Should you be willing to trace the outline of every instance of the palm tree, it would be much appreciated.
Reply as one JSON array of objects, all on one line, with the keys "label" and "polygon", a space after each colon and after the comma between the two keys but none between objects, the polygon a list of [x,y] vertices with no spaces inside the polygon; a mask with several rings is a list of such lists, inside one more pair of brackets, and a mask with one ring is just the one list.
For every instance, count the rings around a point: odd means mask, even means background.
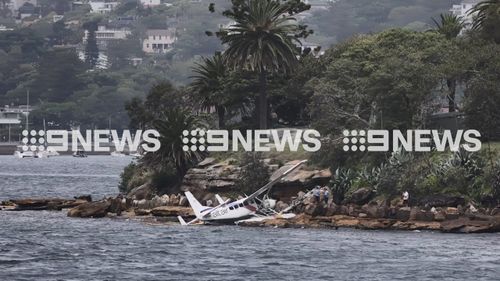
[{"label": "palm tree", "polygon": [[258,103],[256,107],[259,119],[259,128],[266,129],[268,125],[267,74],[280,71],[285,72],[292,70],[297,61],[298,49],[300,42],[295,34],[299,29],[297,21],[288,14],[289,6],[274,0],[242,0],[238,8],[224,14],[235,22],[232,26],[221,31],[219,36],[223,44],[229,45],[224,54],[227,64],[231,68],[241,68],[259,72],[259,86],[260,84]]},{"label": "palm tree", "polygon": [[190,166],[203,159],[204,151],[193,151],[190,149],[184,150],[185,144],[183,141],[183,133],[186,129],[189,131],[204,127],[202,122],[188,110],[176,108],[178,109],[169,110],[163,113],[162,117],[153,121],[152,127],[157,130],[160,134],[159,140],[161,145],[159,150],[155,152],[146,153],[142,159],[143,163],[147,166],[159,170],[168,166],[168,163],[172,163],[176,167],[177,175],[180,179],[185,175]]},{"label": "palm tree", "polygon": [[440,15],[440,19],[439,21],[433,18],[432,20],[433,20],[437,28],[438,32],[444,35],[448,39],[453,39],[457,37],[465,26],[464,22],[461,17],[451,14],[442,14]]},{"label": "palm tree", "polygon": [[227,109],[224,100],[224,89],[222,80],[226,77],[228,72],[223,59],[220,53],[216,53],[212,58],[202,58],[202,63],[196,63],[192,71],[196,74],[191,77],[195,80],[190,84],[195,93],[202,110],[209,110],[214,107],[218,116],[219,129],[225,127],[225,117]]},{"label": "palm tree", "polygon": [[482,33],[485,37],[493,39],[496,43],[500,43],[500,0],[485,0],[476,5],[469,13],[470,15],[474,15],[473,29]]},{"label": "palm tree", "polygon": [[[436,25],[438,32],[444,35],[448,40],[452,40],[458,37],[460,33],[465,26],[464,22],[461,17],[451,14],[441,14],[439,21],[433,18],[433,20]],[[449,92],[448,97],[448,104],[449,112],[456,112],[456,104],[455,100],[457,80],[456,77],[450,77],[446,79],[446,81]]]}]

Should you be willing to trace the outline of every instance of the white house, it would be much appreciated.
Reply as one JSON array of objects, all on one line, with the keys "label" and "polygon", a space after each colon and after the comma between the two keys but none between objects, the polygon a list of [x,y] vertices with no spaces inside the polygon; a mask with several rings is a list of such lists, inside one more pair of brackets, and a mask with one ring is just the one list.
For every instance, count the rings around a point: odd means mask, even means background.
[{"label": "white house", "polygon": [[[113,40],[122,40],[127,38],[127,36],[131,34],[131,33],[130,29],[126,28],[114,29],[109,29],[105,26],[103,25],[99,25],[97,30],[95,32],[97,44],[103,46],[104,44],[105,46],[108,41]],[[87,41],[89,32],[85,29],[83,40],[84,44]]]},{"label": "white house", "polygon": [[92,13],[105,14],[109,13],[116,8],[116,7],[119,3],[120,2],[115,2],[97,1],[91,2],[93,1],[89,2],[89,3],[91,7],[91,11]]},{"label": "white house", "polygon": [[176,35],[176,28],[170,28],[166,29],[147,30],[147,37],[143,41],[142,48],[143,52],[152,54],[155,53],[164,53],[169,51],[172,47],[173,43],[177,40]]},{"label": "white house", "polygon": [[456,16],[461,17],[465,24],[466,25],[465,29],[469,29],[471,28],[474,16],[473,14],[470,14],[470,12],[477,4],[481,2],[481,0],[464,0],[458,5],[453,5],[451,9],[450,10],[451,13]]}]

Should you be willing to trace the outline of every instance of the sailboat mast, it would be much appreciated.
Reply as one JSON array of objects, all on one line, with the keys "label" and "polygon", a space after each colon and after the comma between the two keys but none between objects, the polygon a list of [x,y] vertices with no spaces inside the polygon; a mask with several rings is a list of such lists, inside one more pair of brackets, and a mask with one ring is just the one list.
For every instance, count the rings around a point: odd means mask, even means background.
[{"label": "sailboat mast", "polygon": [[26,115],[26,131],[29,131],[29,90],[27,90],[27,100]]}]

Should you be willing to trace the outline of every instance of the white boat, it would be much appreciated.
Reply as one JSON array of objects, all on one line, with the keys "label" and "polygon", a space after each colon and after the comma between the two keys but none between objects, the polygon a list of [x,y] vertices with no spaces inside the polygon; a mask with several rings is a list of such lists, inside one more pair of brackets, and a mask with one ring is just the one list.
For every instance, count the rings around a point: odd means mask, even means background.
[{"label": "white boat", "polygon": [[41,151],[37,151],[36,154],[38,157],[39,158],[47,158],[61,155],[58,152],[52,148],[49,147],[45,149],[47,150]]},{"label": "white boat", "polygon": [[24,151],[22,148],[22,146],[18,146],[16,151],[14,152],[14,156],[17,158],[21,159],[26,158],[38,158],[37,154],[34,152],[30,150]]}]

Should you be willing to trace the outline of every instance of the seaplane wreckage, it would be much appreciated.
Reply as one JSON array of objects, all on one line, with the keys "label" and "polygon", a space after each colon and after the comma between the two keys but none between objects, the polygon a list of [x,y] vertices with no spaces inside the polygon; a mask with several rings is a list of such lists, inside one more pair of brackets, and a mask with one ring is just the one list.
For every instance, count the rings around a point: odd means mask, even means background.
[{"label": "seaplane wreckage", "polygon": [[286,218],[293,218],[296,214],[288,213],[294,206],[293,204],[289,207],[279,213],[272,209],[277,200],[269,199],[268,194],[273,185],[280,181],[307,161],[307,159],[299,162],[280,174],[273,177],[270,182],[263,186],[252,194],[236,201],[230,203],[230,199],[224,200],[217,193],[216,198],[219,205],[214,207],[204,206],[195,198],[191,192],[185,192],[186,197],[197,218],[187,222],[180,216],[178,218],[181,224],[186,226],[189,225],[203,223],[208,224],[239,223],[243,221],[257,221],[275,217]]}]

